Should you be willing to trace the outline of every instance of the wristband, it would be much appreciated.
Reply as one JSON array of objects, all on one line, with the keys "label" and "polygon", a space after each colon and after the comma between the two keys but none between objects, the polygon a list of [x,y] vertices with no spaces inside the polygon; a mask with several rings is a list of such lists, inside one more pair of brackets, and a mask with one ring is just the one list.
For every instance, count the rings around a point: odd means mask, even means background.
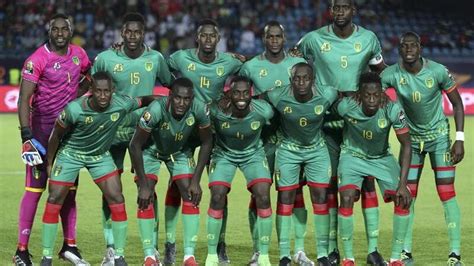
[{"label": "wristband", "polygon": [[28,127],[22,127],[20,128],[21,134],[21,138],[23,143],[24,142],[28,140],[33,138],[33,135],[31,129]]},{"label": "wristband", "polygon": [[456,134],[456,141],[464,141],[465,137],[464,139],[464,132],[462,131],[457,131]]}]

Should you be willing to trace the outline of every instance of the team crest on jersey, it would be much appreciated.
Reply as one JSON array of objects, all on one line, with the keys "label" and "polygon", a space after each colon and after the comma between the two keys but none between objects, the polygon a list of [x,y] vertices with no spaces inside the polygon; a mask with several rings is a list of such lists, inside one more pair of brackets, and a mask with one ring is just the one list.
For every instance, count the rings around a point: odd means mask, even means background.
[{"label": "team crest on jersey", "polygon": [[149,125],[148,124],[151,120],[151,113],[147,111],[145,111],[142,116],[141,119],[145,125]]},{"label": "team crest on jersey", "polygon": [[115,73],[119,72],[123,72],[123,64],[122,64],[118,63],[120,64],[115,64],[114,69],[113,67],[113,72]]},{"label": "team crest on jersey", "polygon": [[223,66],[220,66],[216,68],[216,74],[219,76],[223,76],[225,72],[225,70]]},{"label": "team crest on jersey", "polygon": [[331,46],[329,42],[325,42],[321,45],[320,50],[322,52],[329,52],[331,50]]},{"label": "team crest on jersey", "polygon": [[221,129],[226,129],[230,128],[230,126],[229,122],[223,122],[221,125]]},{"label": "team crest on jersey", "polygon": [[317,105],[314,107],[314,111],[316,115],[320,115],[323,111],[324,109],[323,105]]},{"label": "team crest on jersey", "polygon": [[260,78],[261,77],[264,77],[268,75],[268,71],[265,69],[261,69],[259,73]]},{"label": "team crest on jersey", "polygon": [[189,126],[190,126],[194,125],[195,121],[194,116],[190,116],[192,117],[188,117],[186,120],[186,124]]},{"label": "team crest on jersey", "polygon": [[399,84],[402,85],[406,85],[408,83],[406,77],[402,76],[401,78],[400,76]]},{"label": "team crest on jersey", "polygon": [[355,44],[354,42],[354,49],[358,54],[362,49],[362,44],[360,42],[356,42]]},{"label": "team crest on jersey", "polygon": [[253,121],[250,126],[253,131],[254,129],[254,131],[258,129],[259,127],[260,129],[260,121]]},{"label": "team crest on jersey", "polygon": [[194,63],[190,63],[187,67],[187,70],[190,71],[195,71],[196,67]]},{"label": "team crest on jersey", "polygon": [[145,65],[145,70],[149,72],[153,69],[153,62],[146,62]]},{"label": "team crest on jersey", "polygon": [[425,83],[428,88],[432,88],[434,85],[434,79],[430,77],[431,78],[426,79],[425,82]]},{"label": "team crest on jersey", "polygon": [[282,85],[282,81],[280,80],[275,80],[274,84],[276,88],[277,87],[281,87]]},{"label": "team crest on jersey", "polygon": [[93,117],[92,116],[88,116],[86,117],[84,122],[86,123],[84,124],[89,124],[93,122]]},{"label": "team crest on jersey", "polygon": [[75,65],[79,65],[80,61],[78,57],[77,56],[73,56],[75,57],[72,57],[72,60]]},{"label": "team crest on jersey", "polygon": [[27,74],[33,74],[34,70],[34,63],[32,61],[28,61],[25,67],[24,73]]},{"label": "team crest on jersey", "polygon": [[120,116],[120,113],[116,112],[112,114],[111,114],[110,118],[112,122],[113,121],[114,122],[118,120]]},{"label": "team crest on jersey", "polygon": [[378,120],[378,124],[379,128],[385,128],[387,125],[387,120],[383,118],[379,119]]},{"label": "team crest on jersey", "polygon": [[59,62],[55,62],[53,66],[53,69],[57,71],[58,70],[61,68],[61,64]]}]

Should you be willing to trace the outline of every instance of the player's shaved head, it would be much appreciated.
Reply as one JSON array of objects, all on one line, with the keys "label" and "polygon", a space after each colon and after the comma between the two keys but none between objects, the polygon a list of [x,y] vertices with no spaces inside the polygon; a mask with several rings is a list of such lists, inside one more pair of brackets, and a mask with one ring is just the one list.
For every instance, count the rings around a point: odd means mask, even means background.
[{"label": "player's shaved head", "polygon": [[218,24],[215,20],[209,19],[204,19],[200,21],[199,21],[197,30],[199,33],[204,26],[209,26],[214,27],[215,30],[218,31]]},{"label": "player's shaved head", "polygon": [[331,7],[335,5],[337,3],[343,2],[347,3],[351,6],[354,6],[354,1],[352,0],[331,0]]},{"label": "player's shaved head", "polygon": [[303,68],[308,68],[310,71],[310,73],[313,73],[313,66],[305,62],[300,62],[296,64],[291,68],[291,77],[294,77],[295,74],[298,69]]},{"label": "player's shaved head", "polygon": [[417,43],[421,45],[421,39],[419,35],[416,32],[410,31],[403,33],[400,38],[400,45],[407,37],[411,37],[414,38]]},{"label": "player's shaved head", "polygon": [[129,22],[135,22],[139,23],[144,26],[145,24],[145,20],[143,16],[139,13],[135,12],[130,12],[126,14],[125,14],[123,18],[123,25],[127,24]]},{"label": "player's shaved head", "polygon": [[[379,84],[381,85],[381,79],[379,75],[377,73],[373,72],[368,72],[361,74],[359,78],[359,89],[365,88],[364,84],[371,84],[369,83]],[[380,87],[381,90],[381,86]]]},{"label": "player's shaved head", "polygon": [[273,20],[269,21],[265,24],[264,29],[264,33],[265,35],[268,31],[270,27],[279,27],[284,34],[285,31],[284,26],[277,21]]},{"label": "player's shaved head", "polygon": [[236,76],[232,78],[230,84],[230,88],[232,89],[234,88],[236,83],[243,82],[247,84],[248,88],[251,88],[252,84],[253,84],[251,80],[248,78],[244,76]]},{"label": "player's shaved head", "polygon": [[112,84],[113,81],[112,78],[107,72],[103,71],[99,71],[92,75],[92,80],[94,85],[95,83],[96,85],[97,81],[106,81],[110,84]]},{"label": "player's shaved head", "polygon": [[181,77],[182,78],[177,78],[171,85],[171,91],[172,93],[177,92],[180,88],[189,89],[192,93],[193,89],[193,85],[192,81],[187,78]]}]

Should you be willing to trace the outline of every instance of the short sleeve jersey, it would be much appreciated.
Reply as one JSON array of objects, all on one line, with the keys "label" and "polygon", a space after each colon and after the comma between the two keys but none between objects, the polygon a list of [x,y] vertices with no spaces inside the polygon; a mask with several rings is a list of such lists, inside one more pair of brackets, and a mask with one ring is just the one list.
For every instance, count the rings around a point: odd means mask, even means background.
[{"label": "short sleeve jersey", "polygon": [[423,59],[423,68],[416,74],[412,74],[408,72],[402,67],[401,63],[393,65],[384,70],[381,75],[384,88],[394,87],[396,91],[398,100],[406,112],[408,124],[410,128],[410,133],[412,140],[417,142],[434,140],[440,136],[448,134],[449,123],[443,112],[442,103],[442,91],[448,93],[457,88],[453,78],[445,66],[427,59]]},{"label": "short sleeve jersey", "polygon": [[354,31],[348,38],[342,39],[335,34],[333,30],[333,25],[328,25],[316,30],[308,33],[298,42],[297,47],[302,53],[305,58],[313,61],[316,83],[335,87],[340,91],[358,91],[358,80],[361,73],[366,70],[369,64],[375,65],[382,62],[381,47],[376,35],[371,31],[354,24]]},{"label": "short sleeve jersey", "polygon": [[390,101],[387,106],[378,110],[374,116],[369,117],[363,113],[361,105],[351,98],[346,97],[337,105],[337,112],[344,118],[343,141],[342,150],[350,151],[355,156],[371,159],[380,158],[390,154],[389,139],[390,128],[393,127],[397,134],[408,133],[408,127],[403,109],[398,103]]},{"label": "short sleeve jersey", "polygon": [[268,92],[268,97],[270,102],[278,112],[280,116],[280,125],[283,137],[282,142],[294,145],[305,146],[318,145],[322,140],[322,136],[321,129],[325,113],[337,98],[337,92],[333,87],[320,85],[313,88],[313,98],[304,103],[298,102],[294,96],[290,85],[278,90],[272,90]]},{"label": "short sleeve jersey", "polygon": [[250,113],[243,118],[237,118],[225,113],[219,108],[217,104],[212,105],[211,110],[211,121],[216,134],[216,144],[218,148],[224,151],[240,157],[244,157],[254,153],[259,148],[263,147],[262,141],[260,137],[262,129],[265,124],[268,124],[273,115],[272,107],[266,101],[253,99],[250,104]]},{"label": "short sleeve jersey", "polygon": [[181,150],[191,134],[196,127],[203,128],[210,126],[209,111],[208,106],[198,100],[194,99],[189,109],[183,117],[179,120],[175,119],[171,113],[170,97],[164,97],[154,101],[146,108],[141,117],[138,126],[146,131],[150,132],[157,151],[162,155],[170,155]]},{"label": "short sleeve jersey", "polygon": [[256,96],[265,92],[272,88],[278,89],[290,84],[289,78],[291,74],[291,68],[296,64],[302,62],[307,62],[302,58],[285,55],[285,58],[280,62],[275,64],[266,59],[264,53],[256,56],[243,64],[239,74],[248,78],[253,81],[254,89],[253,94]]},{"label": "short sleeve jersey", "polygon": [[91,64],[86,52],[80,47],[75,45],[69,44],[66,55],[59,55],[49,49],[46,43],[35,51],[31,56],[27,58],[22,69],[22,79],[35,83],[37,85],[32,98],[32,122],[42,124],[53,124],[58,115],[68,103],[76,98],[81,74],[85,74],[89,71]]},{"label": "short sleeve jersey", "polygon": [[91,107],[89,101],[90,96],[83,96],[69,103],[60,115],[57,121],[62,126],[70,129],[61,144],[61,149],[75,154],[91,156],[100,155],[109,150],[115,136],[120,123],[128,113],[140,107],[141,103],[138,99],[118,94],[113,94],[110,105],[105,111],[101,112],[94,111]]},{"label": "short sleeve jersey", "polygon": [[188,49],[186,50],[179,50],[172,54],[168,60],[168,64],[171,69],[180,72],[182,76],[191,80],[194,86],[195,98],[196,98],[208,104],[214,101],[215,102],[222,96],[226,79],[230,76],[238,72],[242,64],[243,63],[228,53],[216,52],[216,59],[211,63],[205,63],[201,62],[197,55],[197,49]]},{"label": "short sleeve jersey", "polygon": [[104,71],[108,73],[112,76],[116,91],[118,93],[134,97],[152,95],[157,77],[159,82],[164,85],[170,85],[172,77],[168,67],[166,61],[161,53],[146,46],[143,54],[137,58],[133,59],[128,57],[123,50],[118,51],[110,49],[100,53],[96,58],[92,70],[92,74],[100,71]]}]

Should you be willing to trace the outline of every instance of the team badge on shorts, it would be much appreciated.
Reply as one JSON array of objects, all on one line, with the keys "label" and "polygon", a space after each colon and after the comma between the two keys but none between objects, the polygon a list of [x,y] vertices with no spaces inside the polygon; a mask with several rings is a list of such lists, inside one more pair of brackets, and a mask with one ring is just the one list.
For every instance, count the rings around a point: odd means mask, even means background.
[{"label": "team badge on shorts", "polygon": [[426,86],[431,89],[433,87],[434,83],[434,79],[430,77],[431,78],[426,79],[425,82]]},{"label": "team badge on shorts", "polygon": [[149,72],[153,69],[153,62],[146,62],[145,65],[145,70]]},{"label": "team badge on shorts", "polygon": [[323,111],[324,109],[323,105],[317,105],[314,107],[314,111],[316,115],[320,115]]},{"label": "team badge on shorts", "polygon": [[260,128],[260,121],[252,121],[250,127],[251,125],[251,129],[255,131],[256,130],[259,128]]},{"label": "team badge on shorts", "polygon": [[75,57],[72,57],[72,60],[75,65],[79,65],[80,61],[78,57],[77,56],[73,56]]},{"label": "team badge on shorts", "polygon": [[186,124],[189,126],[190,126],[194,125],[195,121],[194,116],[190,116],[192,117],[188,117],[186,120]]},{"label": "team badge on shorts", "polygon": [[220,66],[216,68],[216,74],[219,76],[223,76],[225,72],[225,70],[223,66]]},{"label": "team badge on shorts", "polygon": [[112,122],[113,121],[114,122],[118,120],[120,116],[120,113],[116,112],[112,114],[111,114],[110,118]]},{"label": "team badge on shorts", "polygon": [[358,54],[362,49],[362,44],[360,42],[356,42],[355,44],[354,42],[354,49]]},{"label": "team badge on shorts", "polygon": [[54,176],[58,176],[61,172],[62,170],[62,166],[58,165],[55,165],[53,170],[53,174]]},{"label": "team badge on shorts", "polygon": [[383,118],[379,119],[378,120],[378,124],[379,128],[385,128],[387,125],[387,120]]},{"label": "team badge on shorts", "polygon": [[25,67],[24,73],[27,74],[33,74],[34,70],[34,63],[32,61],[28,61]]}]

